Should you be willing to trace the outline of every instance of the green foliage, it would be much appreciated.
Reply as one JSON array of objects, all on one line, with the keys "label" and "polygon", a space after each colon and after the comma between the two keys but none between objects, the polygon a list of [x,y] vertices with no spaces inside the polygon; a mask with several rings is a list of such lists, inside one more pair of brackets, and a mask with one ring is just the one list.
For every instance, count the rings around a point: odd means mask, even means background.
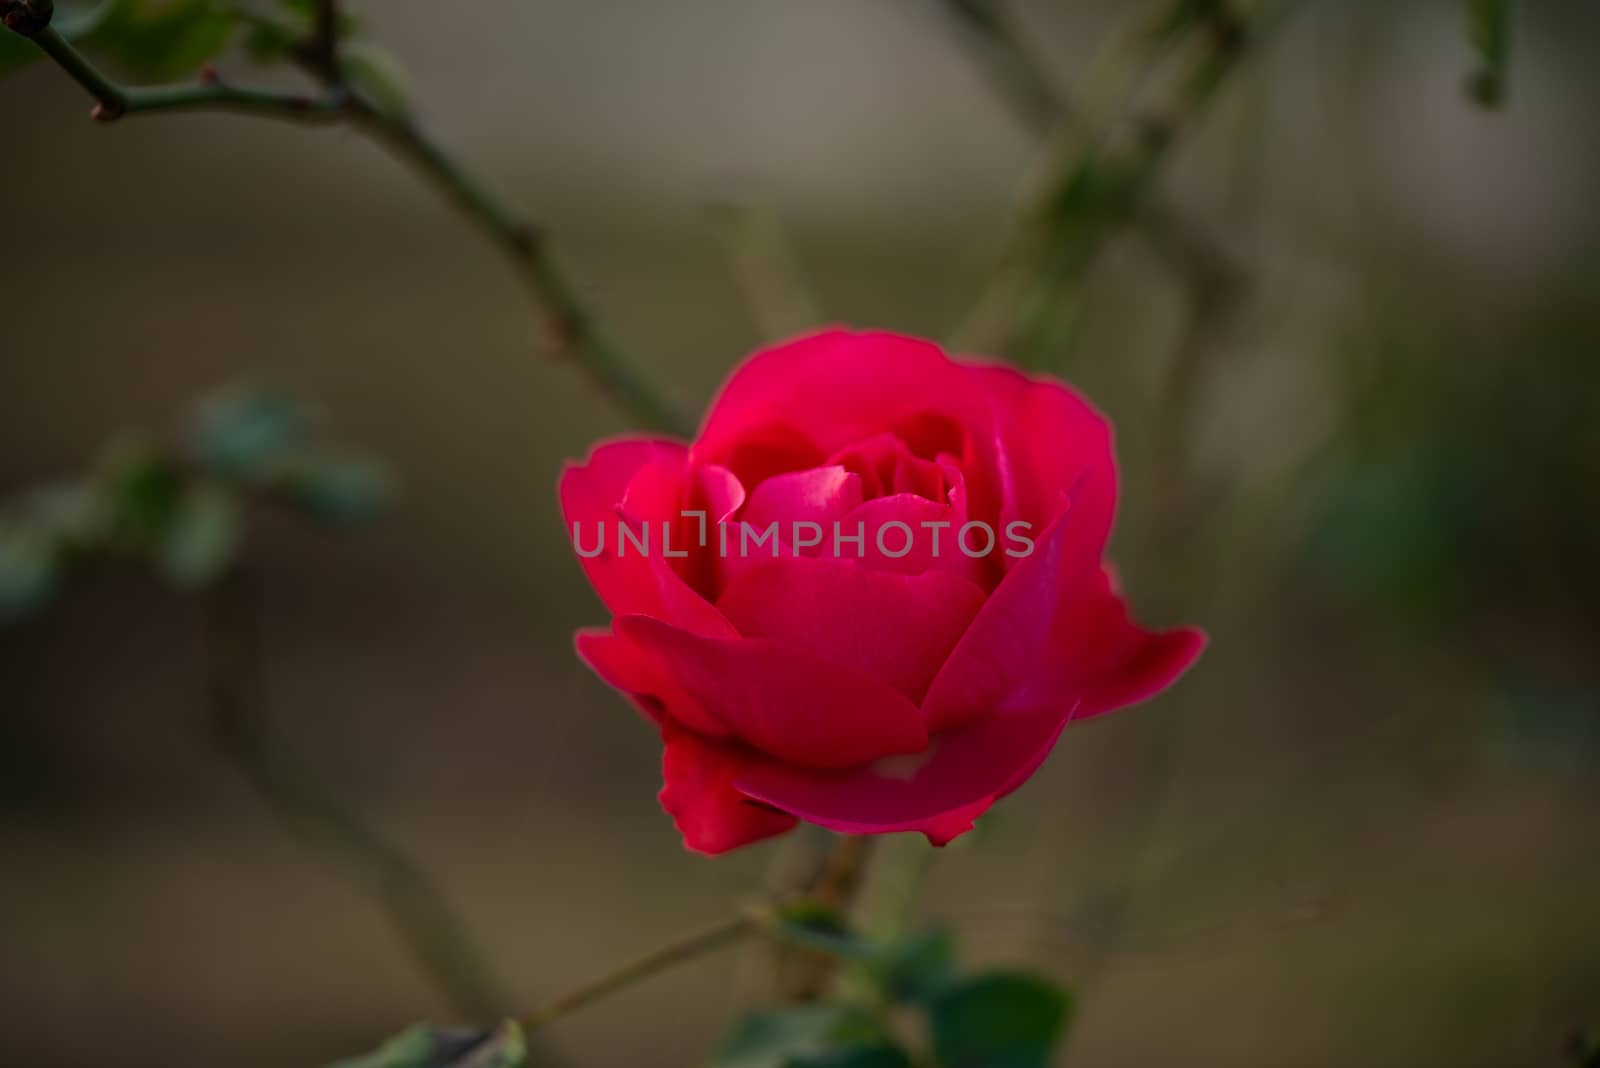
[{"label": "green foliage", "polygon": [[286,478],[286,488],[290,497],[308,516],[329,524],[344,525],[368,522],[380,515],[392,497],[392,482],[386,468],[368,457],[335,454],[309,456]]},{"label": "green foliage", "polygon": [[180,588],[196,588],[208,584],[222,574],[233,561],[241,539],[243,522],[237,497],[213,483],[199,482],[187,487],[171,513],[156,549],[156,558],[167,577]]},{"label": "green foliage", "polygon": [[953,937],[948,930],[933,929],[915,934],[888,947],[881,957],[876,974],[879,984],[890,999],[903,1003],[929,1003],[954,982],[958,971]]},{"label": "green foliage", "polygon": [[388,51],[373,45],[359,42],[346,46],[342,53],[342,70],[347,83],[386,115],[406,115],[412,110],[410,100],[410,88],[402,68]]},{"label": "green foliage", "polygon": [[57,558],[48,540],[34,530],[0,524],[0,623],[9,622],[37,610],[52,595],[58,580],[59,570]]},{"label": "green foliage", "polygon": [[279,390],[253,388],[230,390],[200,405],[186,450],[138,438],[117,441],[88,477],[39,489],[0,510],[0,623],[25,616],[48,602],[69,564],[82,558],[104,556],[147,560],[179,589],[201,588],[222,576],[235,561],[245,534],[251,505],[277,504],[322,525],[345,526],[368,521],[380,514],[392,495],[390,476],[375,460],[327,446],[310,408]]},{"label": "green foliage", "polygon": [[188,74],[220,54],[227,47],[238,22],[233,6],[225,0],[109,0],[94,29],[82,37],[82,44],[131,75],[151,79],[169,79]]},{"label": "green foliage", "polygon": [[1020,973],[996,972],[974,976],[944,990],[928,1007],[934,1056],[941,1068],[1045,1068],[1069,1021],[1072,1001],[1066,992],[1039,977]]},{"label": "green foliage", "polygon": [[1468,94],[1481,106],[1487,108],[1497,108],[1504,100],[1511,38],[1512,0],[1464,0],[1468,37],[1478,59],[1478,67],[1467,79]]},{"label": "green foliage", "polygon": [[880,1024],[864,1006],[838,1004],[816,1004],[749,1014],[739,1021],[711,1060],[713,1068],[870,1068],[910,1065],[903,1052],[896,1049]]},{"label": "green foliage", "polygon": [[337,1062],[329,1068],[524,1068],[528,1063],[526,1045],[522,1029],[513,1021],[508,1021],[493,1031],[459,1030],[440,1030],[421,1025],[408,1029],[369,1054]]},{"label": "green foliage", "polygon": [[[1043,1068],[1062,1038],[1070,1018],[1071,996],[1043,977],[1016,972],[960,973],[950,933],[941,929],[926,930],[889,943],[865,940],[850,931],[832,909],[800,906],[780,912],[777,931],[785,942],[811,947],[843,961],[862,982],[850,988],[864,999],[822,1003],[754,1013],[740,1020],[711,1061],[712,1068],[908,1068],[912,1064],[932,1063],[937,1068]],[[931,1047],[931,1061],[916,1059],[899,1043],[890,1025],[892,1007],[905,1006],[923,1018]]]},{"label": "green foliage", "polygon": [[313,415],[307,407],[283,391],[270,388],[244,387],[222,392],[201,405],[194,422],[193,445],[198,461],[219,475],[257,485],[264,485],[284,476],[312,435]]}]

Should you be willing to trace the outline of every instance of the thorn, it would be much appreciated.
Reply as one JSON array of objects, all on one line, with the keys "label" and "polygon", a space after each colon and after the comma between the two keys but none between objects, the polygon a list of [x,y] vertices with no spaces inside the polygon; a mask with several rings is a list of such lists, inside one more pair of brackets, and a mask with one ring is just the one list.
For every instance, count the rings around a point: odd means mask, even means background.
[{"label": "thorn", "polygon": [[217,69],[213,64],[207,63],[201,67],[198,73],[198,82],[204,86],[216,86],[221,84],[221,77]]},{"label": "thorn", "polygon": [[101,123],[109,123],[120,119],[125,111],[119,106],[102,102],[94,105],[90,113],[91,120]]}]

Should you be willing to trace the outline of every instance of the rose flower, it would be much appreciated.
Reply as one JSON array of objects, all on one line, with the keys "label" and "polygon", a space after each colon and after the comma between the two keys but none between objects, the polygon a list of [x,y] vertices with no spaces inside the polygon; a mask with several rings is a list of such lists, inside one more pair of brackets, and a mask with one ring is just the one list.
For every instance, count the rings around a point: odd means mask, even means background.
[{"label": "rose flower", "polygon": [[971,828],[975,817],[1032,776],[1067,725],[1149,698],[1175,680],[1198,656],[1206,639],[1194,628],[1150,633],[1134,623],[1103,562],[1118,492],[1110,426],[1071,388],[1005,367],[953,361],[932,343],[892,334],[829,330],[754,354],[728,380],[692,444],[641,435],[608,441],[560,477],[560,500],[582,567],[613,618],[611,627],[577,634],[581,658],[656,724],[664,742],[662,803],[692,850],[715,854],[786,831],[801,819],[845,833],[919,831],[940,845]]}]

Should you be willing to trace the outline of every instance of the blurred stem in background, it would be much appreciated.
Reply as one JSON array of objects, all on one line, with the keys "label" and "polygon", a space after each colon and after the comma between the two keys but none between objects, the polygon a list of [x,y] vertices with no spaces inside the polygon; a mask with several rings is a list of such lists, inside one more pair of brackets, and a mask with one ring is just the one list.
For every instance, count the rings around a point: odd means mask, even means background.
[{"label": "blurred stem in background", "polygon": [[455,1012],[465,1021],[480,1022],[505,1018],[510,1002],[442,889],[413,857],[352,810],[311,770],[273,726],[265,706],[258,589],[249,572],[237,565],[206,592],[210,720],[208,725],[213,741],[284,825],[310,849],[345,874],[368,895]]},{"label": "blurred stem in background", "polygon": [[763,340],[773,340],[795,335],[823,321],[778,212],[769,204],[758,201],[731,201],[710,206],[711,217],[729,255],[734,275],[745,296]]},{"label": "blurred stem in background", "polygon": [[542,321],[547,343],[581,370],[630,417],[646,427],[687,436],[694,425],[603,331],[550,251],[546,233],[435,139],[400,101],[386,100],[343,77],[337,38],[338,12],[334,3],[319,3],[312,36],[292,53],[300,65],[323,85],[320,93],[312,95],[243,88],[226,84],[208,67],[197,82],[155,87],[126,88],[104,75],[51,24],[52,6],[47,0],[8,0],[1,6],[7,27],[29,38],[97,100],[94,117],[107,123],[129,115],[183,111],[230,111],[304,122],[343,122],[360,129],[424,175],[503,252],[517,270]]},{"label": "blurred stem in background", "polygon": [[[1138,223],[1169,261],[1180,264],[1186,276],[1211,275],[1230,260],[1205,230],[1159,198],[1153,189],[1176,144],[1207,114],[1218,93],[1265,34],[1291,14],[1297,0],[1277,0],[1247,19],[1222,0],[1183,0],[1162,4],[1154,16],[1139,20],[1131,34],[1118,37],[1095,58],[1074,100],[1055,96],[1051,82],[991,0],[945,0],[970,35],[978,36],[989,67],[1008,72],[999,84],[1034,88],[1007,93],[1021,118],[1033,128],[1040,128],[1047,89],[1057,101],[1046,159],[1018,219],[994,277],[954,339],[959,348],[999,353],[1028,367],[1056,362],[1071,338],[1084,283],[1103,250],[1130,225]],[[1190,53],[1163,108],[1136,117],[1125,114],[1173,53]]]}]

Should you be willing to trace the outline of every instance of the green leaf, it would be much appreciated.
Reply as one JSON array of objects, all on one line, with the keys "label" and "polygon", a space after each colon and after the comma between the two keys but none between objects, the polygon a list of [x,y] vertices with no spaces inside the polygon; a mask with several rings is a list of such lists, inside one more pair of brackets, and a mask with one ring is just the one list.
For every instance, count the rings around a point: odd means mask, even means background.
[{"label": "green leaf", "polygon": [[363,43],[351,43],[343,48],[341,57],[343,73],[350,84],[378,107],[379,111],[387,115],[405,115],[411,112],[411,92],[402,68],[389,52],[376,46]]},{"label": "green leaf", "polygon": [[1512,0],[1464,0],[1468,38],[1478,57],[1479,67],[1468,77],[1468,94],[1482,107],[1495,108],[1504,100],[1506,76],[1510,50]]},{"label": "green leaf", "polygon": [[941,1068],[1045,1068],[1066,1027],[1072,1004],[1067,992],[1040,977],[1022,973],[994,972],[972,977],[946,989],[928,1007],[934,1055]]},{"label": "green leaf", "polygon": [[832,956],[864,963],[874,963],[880,959],[882,951],[880,947],[861,939],[851,931],[843,914],[835,907],[808,902],[800,902],[780,909],[775,918],[778,933],[785,941]]},{"label": "green leaf", "polygon": [[880,968],[879,983],[889,997],[901,1003],[924,1003],[934,999],[955,981],[956,965],[953,936],[948,930],[934,929],[915,934],[891,946],[885,955]]},{"label": "green leaf", "polygon": [[887,1043],[875,1043],[835,1051],[815,1056],[807,1056],[789,1061],[787,1068],[912,1068],[912,1061],[908,1054],[900,1047]]},{"label": "green leaf", "polygon": [[53,594],[59,579],[58,558],[49,540],[33,527],[17,525],[12,527],[0,526],[0,624],[16,621],[29,615],[41,608]]},{"label": "green leaf", "polygon": [[413,1027],[390,1040],[371,1053],[337,1062],[328,1068],[524,1068],[528,1064],[525,1040],[520,1026],[513,1021],[508,1021],[493,1031],[467,1030],[439,1030],[423,1025]]},{"label": "green leaf", "polygon": [[225,49],[239,20],[226,0],[110,0],[96,28],[82,40],[84,44],[130,74],[149,79],[173,79],[191,73]]},{"label": "green leaf", "polygon": [[110,503],[99,484],[80,482],[66,482],[43,487],[31,493],[27,506],[27,513],[33,525],[64,549],[83,550],[98,547],[111,533],[114,519]]},{"label": "green leaf", "polygon": [[259,485],[281,477],[298,462],[312,430],[312,415],[302,403],[281,390],[257,387],[243,387],[224,392],[206,401],[198,412],[194,435],[195,446],[200,462],[219,475]]},{"label": "green leaf", "polygon": [[135,439],[113,444],[103,464],[102,487],[108,504],[113,538],[129,548],[142,549],[159,540],[178,505],[183,491],[183,478],[172,459],[147,443]]},{"label": "green leaf", "polygon": [[184,493],[170,517],[157,548],[157,559],[165,574],[180,587],[197,588],[214,580],[233,562],[241,539],[242,525],[240,507],[234,496],[218,486],[201,483],[192,486]]},{"label": "green leaf", "polygon": [[825,1065],[834,1068],[855,1063],[875,1066],[875,1062],[828,1061],[831,1056],[877,1054],[891,1045],[878,1023],[864,1007],[856,1005],[818,1004],[752,1013],[740,1019],[710,1061],[712,1068],[818,1068]]},{"label": "green leaf", "polygon": [[311,459],[287,478],[287,488],[293,500],[313,518],[332,524],[351,524],[369,521],[382,512],[392,498],[392,481],[386,469],[375,461],[357,456],[330,456]]}]

